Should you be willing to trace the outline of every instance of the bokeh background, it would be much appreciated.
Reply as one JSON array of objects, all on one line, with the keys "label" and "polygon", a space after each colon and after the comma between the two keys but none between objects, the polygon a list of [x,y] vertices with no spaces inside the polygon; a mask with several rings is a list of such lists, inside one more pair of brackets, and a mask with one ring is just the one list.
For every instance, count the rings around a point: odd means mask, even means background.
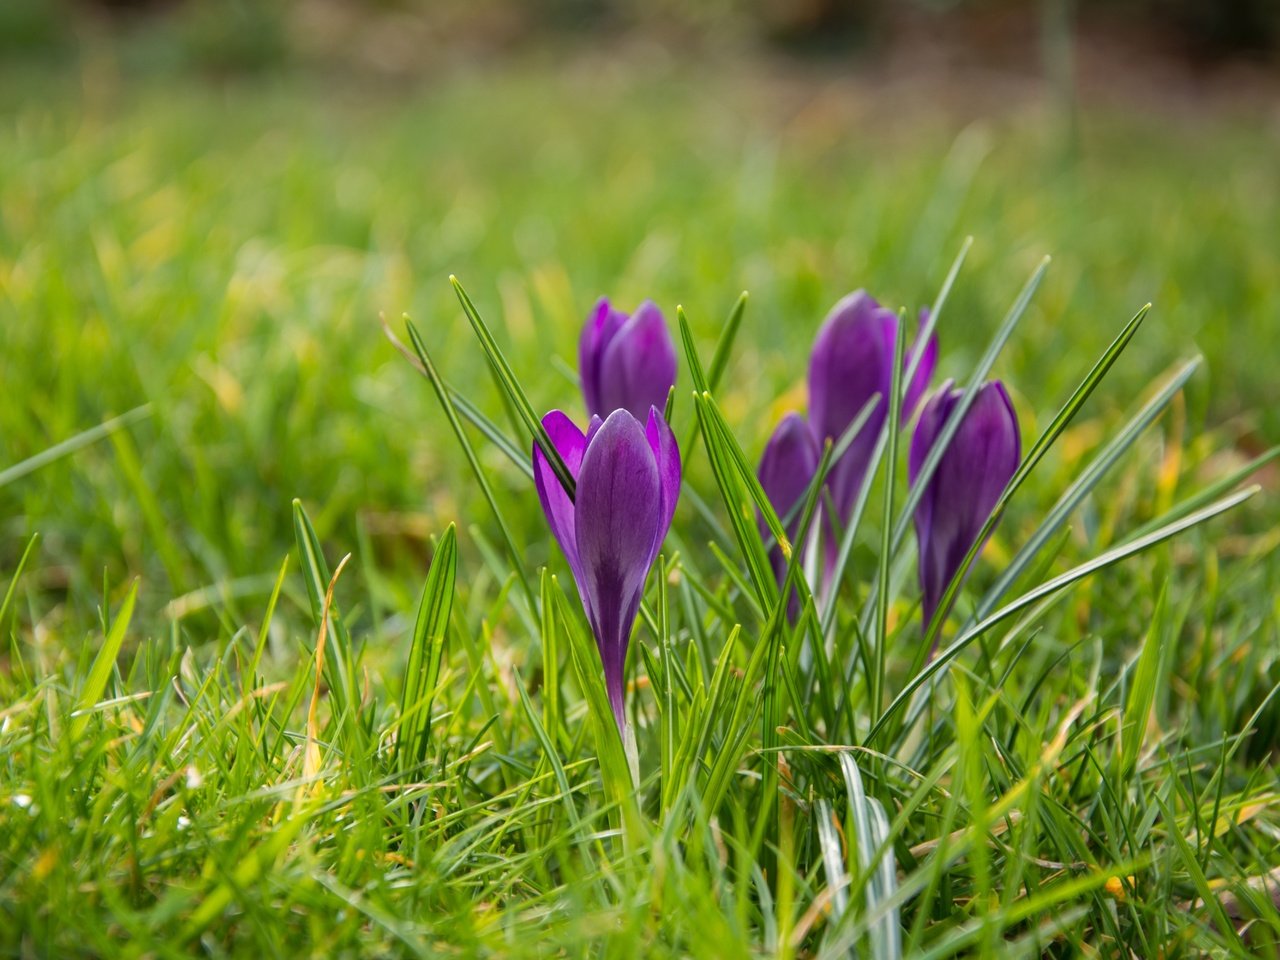
[{"label": "bokeh background", "polygon": [[[1122,324],[1149,300],[1156,305],[1136,343],[1046,467],[1045,504],[1071,475],[1072,463],[1187,356],[1207,359],[1172,419],[1113,493],[1126,502],[1219,474],[1280,437],[1280,69],[1280,6],[1272,0],[1042,0],[803,0],[649,0],[346,0],[131,2],[3,0],[0,20],[0,569],[11,569],[33,531],[43,534],[39,583],[55,619],[91,624],[104,586],[144,574],[144,608],[171,621],[261,604],[293,539],[290,500],[301,497],[327,541],[360,553],[359,575],[381,591],[416,591],[430,535],[454,518],[484,527],[484,515],[428,388],[383,337],[377,320],[411,314],[448,377],[497,419],[504,413],[446,278],[456,273],[499,335],[536,406],[577,408],[573,371],[578,325],[597,296],[684,306],[705,350],[741,290],[751,299],[722,402],[752,456],[784,410],[803,405],[806,350],[827,307],[856,286],[912,313],[932,300],[967,235],[975,240],[944,321],[942,375],[963,377],[1042,256],[1054,256],[1046,281],[995,371],[1011,384],[1029,436],[1048,419]],[[491,452],[502,498],[528,499],[527,482]],[[535,510],[513,515],[529,542],[546,543]],[[1264,504],[1240,522],[1260,530],[1275,519]]]}]

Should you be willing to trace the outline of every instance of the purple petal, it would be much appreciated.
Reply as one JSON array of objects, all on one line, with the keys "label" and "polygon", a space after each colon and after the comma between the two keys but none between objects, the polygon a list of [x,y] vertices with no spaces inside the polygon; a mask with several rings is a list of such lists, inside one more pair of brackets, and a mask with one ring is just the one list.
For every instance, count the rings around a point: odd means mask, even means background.
[{"label": "purple petal", "polygon": [[647,418],[650,407],[664,409],[668,393],[675,381],[677,364],[674,344],[662,314],[656,305],[646,299],[619,329],[610,342],[603,344],[599,364],[599,407],[591,411],[606,416],[615,409],[625,409],[642,422]]},{"label": "purple petal", "polygon": [[[776,428],[766,446],[757,472],[763,489],[775,511],[783,522],[795,550],[802,550],[804,545],[796,542],[802,517],[796,509],[814,476],[820,456],[818,443],[807,421],[800,414],[792,412],[786,415]],[[785,576],[787,564],[779,547],[775,545],[768,554],[776,578],[780,584]],[[799,596],[794,594],[788,600],[788,614],[794,622],[799,610]],[[769,536],[768,527],[761,517],[759,523],[762,539]],[[794,510],[795,514],[787,523],[787,515]]]},{"label": "purple petal", "polygon": [[926,459],[952,410],[964,392],[954,387],[954,380],[949,379],[942,384],[937,392],[925,403],[915,429],[909,452],[908,471],[909,484],[913,487]]},{"label": "purple petal", "polygon": [[658,466],[643,427],[629,412],[620,409],[611,414],[595,434],[582,460],[577,489],[576,526],[578,553],[583,571],[583,601],[600,649],[608,692],[620,729],[624,723],[624,671],[626,652],[662,518],[662,492]]},{"label": "purple petal", "polygon": [[[575,515],[575,506],[552,469],[551,462],[535,441],[533,452],[534,480],[542,506],[552,532],[565,554],[576,581],[581,588],[582,574],[577,543]],[[567,415],[554,409],[542,418],[542,424],[547,431],[553,444],[576,482],[587,446],[587,439]]]},{"label": "purple petal", "polygon": [[[800,501],[813,478],[820,457],[818,443],[803,415],[793,412],[787,414],[778,425],[767,444],[759,464],[758,473],[761,485],[780,519],[784,520]],[[800,519],[797,515],[787,527],[788,534],[794,537]],[[767,533],[767,526],[760,520],[762,534]]]},{"label": "purple petal", "polygon": [[658,469],[661,501],[660,523],[650,559],[650,564],[656,559],[669,528],[674,514],[680,491],[682,472],[679,450],[673,433],[658,408],[654,406],[650,408],[646,432],[646,437],[651,449]]},{"label": "purple petal", "polygon": [[[954,389],[954,381],[948,380],[924,405],[913,436],[908,457],[908,471],[909,485],[914,488],[926,460],[936,441],[962,394],[961,390]],[[923,492],[915,510],[914,519],[918,545],[918,569],[924,601],[924,617],[926,625],[931,618],[936,602],[934,582],[937,574],[925,572],[934,568],[934,539],[932,531],[935,496],[939,486],[931,481]]]},{"label": "purple petal", "polygon": [[[945,591],[983,527],[1018,466],[1021,454],[1019,429],[1010,398],[1001,382],[989,382],[981,386],[922,497],[915,519],[919,545],[919,570],[926,623],[931,619]],[[912,446],[909,469],[913,484],[933,443],[958,404],[962,391],[945,388],[925,406]]]},{"label": "purple petal", "polygon": [[586,434],[586,445],[589,446],[592,440],[604,422],[599,415],[592,415],[588,427]]},{"label": "purple petal", "polygon": [[872,297],[860,289],[839,301],[825,319],[812,351],[809,371],[810,417],[816,438],[838,440],[864,406],[877,394],[881,399],[856,438],[832,468],[829,483],[841,522],[847,522],[865,478],[868,462],[887,415],[887,401],[892,383],[892,367],[897,327],[897,315],[879,305]]},{"label": "purple petal", "polygon": [[612,307],[607,297],[601,297],[589,316],[581,334],[579,344],[579,364],[582,389],[589,414],[598,414],[601,409],[601,382],[602,368],[601,359],[604,352],[628,318],[627,314]]}]

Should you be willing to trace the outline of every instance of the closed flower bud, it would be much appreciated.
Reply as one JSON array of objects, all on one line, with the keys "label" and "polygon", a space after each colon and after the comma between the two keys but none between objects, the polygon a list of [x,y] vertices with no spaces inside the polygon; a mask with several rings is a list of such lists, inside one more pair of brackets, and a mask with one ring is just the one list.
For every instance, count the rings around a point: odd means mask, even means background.
[{"label": "closed flower bud", "polygon": [[[803,415],[793,412],[787,414],[778,425],[766,446],[758,468],[758,476],[763,489],[784,527],[794,551],[803,551],[803,545],[796,542],[801,521],[801,502],[815,474],[820,457],[819,445]],[[775,545],[770,551],[770,562],[780,583],[787,569],[781,548]],[[762,538],[769,537],[769,530],[762,517],[759,524]],[[794,619],[798,607],[793,596],[789,609]]]},{"label": "closed flower bud", "polygon": [[[1019,465],[1021,455],[1019,426],[1009,395],[999,380],[982,384],[936,468],[918,504],[914,517],[918,543],[918,566],[925,624],[930,623],[946,590],[979,535]],[[948,381],[924,406],[912,440],[909,458],[909,480],[914,487],[925,460],[964,395]]]},{"label": "closed flower bud", "polygon": [[[819,441],[830,439],[836,443],[872,397],[880,398],[871,415],[842,456],[833,464],[828,483],[841,524],[847,524],[865,479],[871,456],[888,415],[899,319],[896,313],[883,307],[861,289],[842,298],[827,315],[815,341],[809,365],[809,411],[813,432]],[[922,348],[915,373],[905,391],[902,420],[905,424],[926,389],[936,363],[937,339],[933,336]],[[904,369],[918,348],[914,346],[903,358]],[[927,312],[921,311],[921,322],[927,318]]]},{"label": "closed flower bud", "polygon": [[664,411],[668,394],[675,382],[677,362],[674,344],[661,312],[655,304],[647,300],[630,315],[612,307],[607,298],[601,298],[584,327],[579,342],[580,378],[589,416],[607,417],[616,409],[626,409],[638,420],[647,419],[651,406]]}]

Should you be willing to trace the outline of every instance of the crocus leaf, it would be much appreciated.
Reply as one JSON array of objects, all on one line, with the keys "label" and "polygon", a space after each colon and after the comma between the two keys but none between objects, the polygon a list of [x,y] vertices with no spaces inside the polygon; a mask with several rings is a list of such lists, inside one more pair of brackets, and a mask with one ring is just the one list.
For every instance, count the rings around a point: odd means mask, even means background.
[{"label": "crocus leaf", "polygon": [[1261,488],[1253,486],[1216,502],[1179,520],[1161,527],[1145,536],[1122,544],[1032,589],[961,633],[953,643],[943,649],[907,683],[872,727],[865,742],[871,744],[890,720],[910,699],[914,692],[938,674],[947,670],[956,657],[975,640],[997,625],[1020,611],[1092,574],[1152,547],[1234,508],[1258,493]]}]

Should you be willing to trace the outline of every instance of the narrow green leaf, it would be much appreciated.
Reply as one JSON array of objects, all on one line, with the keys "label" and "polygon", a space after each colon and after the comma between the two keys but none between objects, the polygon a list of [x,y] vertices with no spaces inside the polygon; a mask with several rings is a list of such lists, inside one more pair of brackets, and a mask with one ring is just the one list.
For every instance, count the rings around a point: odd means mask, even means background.
[{"label": "narrow green leaf", "polygon": [[[529,479],[534,478],[529,453],[519,446],[474,404],[448,383],[442,381],[443,386],[458,413],[472,424]],[[388,340],[424,378],[430,380],[431,376],[426,367],[413,350],[401,342],[384,320],[382,324],[384,334]]]},{"label": "narrow green leaf", "polygon": [[756,510],[764,520],[774,540],[782,549],[784,557],[790,557],[792,549],[782,523],[750,464],[724,418],[710,392],[705,392],[703,397],[708,415],[707,422],[716,434],[720,448],[728,455],[730,461],[737,469],[740,478]]},{"label": "narrow green leaf", "polygon": [[149,417],[151,413],[151,405],[145,404],[81,432],[5,469],[0,471],[0,488],[109,436],[118,430]]},{"label": "narrow green leaf", "polygon": [[5,622],[16,591],[17,586],[29,560],[40,540],[40,535],[37,531],[31,536],[12,574],[3,600],[0,604],[0,630]]},{"label": "narrow green leaf", "polygon": [[561,700],[559,634],[555,616],[555,605],[550,574],[544,566],[540,577],[542,664],[542,687],[543,725],[553,738],[557,738],[564,727]]},{"label": "narrow green leaf", "polygon": [[713,392],[717,389],[726,367],[743,318],[748,300],[748,293],[743,291],[732,308],[716,344],[707,376],[707,388]]},{"label": "narrow green leaf", "polygon": [[[457,278],[451,275],[449,279],[468,319],[488,358],[502,389],[532,438],[542,449],[556,476],[570,497],[574,498],[576,487],[574,479],[534,410],[492,334]],[[423,351],[419,350],[420,358]]]},{"label": "narrow green leaf", "polygon": [[536,598],[525,572],[523,561],[509,527],[495,497],[487,476],[463,430],[450,395],[432,361],[425,345],[411,321],[405,316],[405,324],[413,347],[451,427],[485,499],[498,524],[509,557],[531,611],[536,608]]},{"label": "narrow green leaf", "polygon": [[873,720],[879,714],[882,704],[886,667],[888,639],[888,614],[890,599],[890,567],[893,557],[891,538],[893,509],[898,463],[898,437],[902,406],[902,360],[906,346],[906,326],[901,316],[898,323],[891,369],[890,401],[885,425],[887,444],[882,521],[882,537],[879,557],[876,593],[875,665],[869,678],[870,708]]},{"label": "narrow green leaf", "polygon": [[1237,486],[1251,475],[1264,467],[1280,458],[1280,446],[1276,446],[1255,458],[1240,468],[1221,478],[1185,500],[1175,505],[1165,513],[1140,526],[1129,535],[1130,540],[1144,536],[1161,525],[1181,518],[1211,502]]},{"label": "narrow green leaf", "polygon": [[[324,618],[323,609],[324,599],[332,575],[317,534],[300,500],[293,499],[295,537],[301,562],[301,568],[309,599],[314,623],[318,627]],[[336,713],[342,713],[348,705],[358,702],[350,667],[350,637],[335,601],[330,607],[327,620],[329,649],[324,659],[324,665],[329,691]]]},{"label": "narrow green leaf", "polygon": [[120,609],[112,621],[103,643],[93,661],[77,698],[68,733],[72,742],[78,742],[84,734],[92,709],[102,696],[112,672],[132,617],[138,593],[139,581],[135,578]]},{"label": "narrow green leaf", "polygon": [[430,567],[421,598],[412,637],[402,696],[396,754],[399,771],[403,774],[425,761],[429,741],[432,703],[438,686],[444,656],[448,622],[453,602],[457,565],[456,525],[450,524],[440,540]]},{"label": "narrow green leaf", "polygon": [[258,668],[265,652],[272,620],[286,577],[289,565],[289,556],[287,553],[283,560],[271,593],[258,635],[250,665],[244,677],[244,696],[248,697],[256,681]]},{"label": "narrow green leaf", "polygon": [[[579,687],[587,699],[590,726],[594,736],[606,798],[618,807],[622,818],[624,836],[629,843],[636,842],[643,832],[635,796],[635,787],[621,734],[616,723],[605,686],[603,667],[596,644],[562,614],[561,620],[569,636],[571,657]],[[558,600],[563,603],[563,593],[556,589]]]},{"label": "narrow green leaf", "polygon": [[753,592],[761,608],[770,609],[777,594],[777,586],[756,527],[756,519],[751,500],[743,491],[741,473],[734,463],[719,432],[712,424],[712,415],[709,410],[708,394],[696,393],[694,400],[707,454],[740,550],[747,566]]},{"label": "narrow green leaf", "polygon": [[[918,666],[926,654],[934,649],[946,617],[971,567],[1008,503],[1074,417],[1131,339],[1150,307],[1149,303],[1133,317],[1040,436],[1011,478],[945,591],[918,651],[914,666]],[[918,500],[931,474],[927,469],[932,453],[917,478],[913,492]],[[963,414],[951,415],[947,426],[958,428]],[[935,444],[934,452],[954,433],[944,429],[939,442]],[[981,383],[976,380],[966,392],[965,398]],[[910,517],[904,514],[903,519],[903,533]],[[965,405],[963,397],[958,409]]]},{"label": "narrow green leaf", "polygon": [[1168,585],[1167,579],[1162,586],[1126,700],[1121,729],[1117,776],[1117,782],[1124,783],[1134,768],[1143,741],[1154,700],[1159,673],[1160,653],[1165,631],[1165,619]]}]

